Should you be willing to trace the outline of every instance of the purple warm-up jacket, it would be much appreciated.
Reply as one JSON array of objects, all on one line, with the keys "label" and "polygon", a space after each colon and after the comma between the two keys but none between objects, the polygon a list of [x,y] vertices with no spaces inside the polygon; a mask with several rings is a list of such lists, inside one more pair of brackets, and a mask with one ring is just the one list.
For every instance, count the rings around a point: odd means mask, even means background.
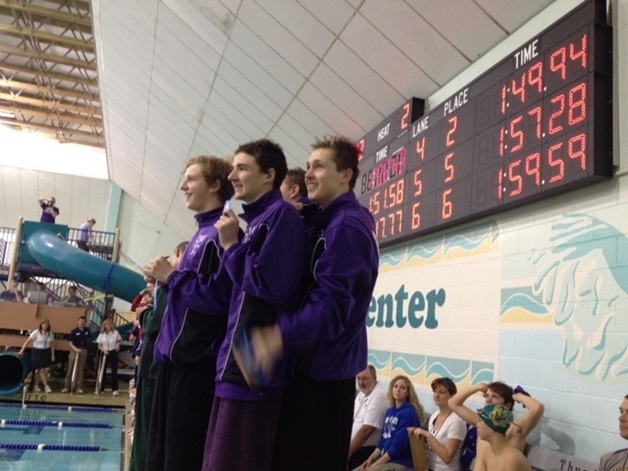
[{"label": "purple warm-up jacket", "polygon": [[224,337],[227,321],[227,296],[214,287],[214,280],[217,275],[223,250],[220,246],[218,235],[214,225],[222,213],[222,207],[212,211],[196,215],[198,230],[189,243],[180,262],[179,268],[170,275],[164,288],[168,291],[168,303],[165,310],[161,328],[155,346],[154,357],[157,362],[184,365],[197,365],[215,361],[216,355]]},{"label": "purple warm-up jacket", "polygon": [[299,215],[294,207],[283,200],[278,190],[272,190],[253,203],[243,206],[245,217],[248,223],[243,240],[225,251],[220,272],[226,271],[233,284],[229,310],[227,334],[218,354],[216,388],[216,396],[221,398],[248,401],[262,400],[285,386],[289,378],[285,367],[281,365],[264,386],[257,389],[249,388],[234,360],[233,346],[254,327],[274,325],[278,314],[300,299],[300,290],[305,262],[306,247],[304,227]]},{"label": "purple warm-up jacket", "polygon": [[279,321],[286,355],[302,356],[300,370],[306,369],[312,379],[329,381],[350,379],[367,367],[367,351],[366,318],[378,273],[379,253],[374,231],[373,216],[359,204],[353,192],[339,197],[313,217],[310,223],[316,241],[312,250],[310,268],[313,279],[302,308],[293,313],[282,314]]}]

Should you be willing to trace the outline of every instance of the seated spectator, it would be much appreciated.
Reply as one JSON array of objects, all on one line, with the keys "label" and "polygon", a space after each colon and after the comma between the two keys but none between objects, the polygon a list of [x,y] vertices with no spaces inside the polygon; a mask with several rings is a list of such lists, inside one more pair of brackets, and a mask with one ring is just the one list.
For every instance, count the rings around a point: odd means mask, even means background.
[{"label": "seated spectator", "polygon": [[367,460],[358,468],[353,471],[411,471],[413,467],[412,454],[407,429],[421,426],[421,419],[425,417],[425,413],[412,384],[406,376],[398,375],[390,383],[388,393],[388,401],[391,406],[386,413],[381,438],[375,450]]},{"label": "seated spectator", "polygon": [[356,397],[354,407],[354,414],[349,454],[349,460],[348,469],[352,469],[360,465],[372,454],[380,440],[384,417],[388,406],[385,389],[378,383],[374,366],[370,365],[356,376],[359,392]]},{"label": "seated spectator", "polygon": [[81,297],[77,295],[77,286],[70,286],[68,289],[68,295],[62,300],[62,304],[74,307],[85,307],[85,302]]},{"label": "seated spectator", "polygon": [[[526,413],[514,421],[512,425],[506,434],[506,436],[510,444],[522,452],[525,450],[526,438],[538,424],[543,416],[544,406],[538,401],[533,398],[519,386],[513,390],[510,386],[500,381],[497,381],[489,384],[485,383],[478,384],[456,395],[462,399],[461,404],[469,397],[478,392],[483,393],[485,398],[485,404],[502,404],[512,411],[515,402],[522,404],[526,411]],[[484,462],[482,456],[484,452],[488,447],[486,443],[478,438],[477,444],[476,471],[485,471],[490,468],[483,467],[482,463]]]},{"label": "seated spectator", "polygon": [[35,291],[30,293],[28,299],[28,303],[39,304],[52,304],[52,295],[47,291],[44,283],[39,282],[35,286]]},{"label": "seated spectator", "polygon": [[433,471],[459,471],[461,467],[460,459],[462,451],[462,444],[466,436],[467,428],[463,420],[453,413],[448,403],[449,399],[456,394],[457,390],[455,383],[449,378],[436,378],[431,384],[435,404],[438,408],[438,412],[430,416],[428,431],[418,428],[412,429],[412,433],[419,436],[423,435],[426,439],[429,446],[429,469]]},{"label": "seated spectator", "polygon": [[20,290],[16,281],[11,281],[7,290],[3,291],[0,295],[0,301],[19,302],[23,302],[24,296]]},{"label": "seated spectator", "polygon": [[[624,448],[616,451],[607,453],[602,456],[598,469],[598,471],[623,471],[627,469],[628,457],[628,448]],[[628,394],[624,398],[622,403],[619,408],[619,433],[622,438],[628,440]]]},{"label": "seated spectator", "polygon": [[458,393],[448,402],[453,412],[468,423],[477,427],[479,441],[484,441],[488,445],[482,456],[479,455],[473,470],[481,469],[491,471],[531,471],[531,468],[522,452],[510,443],[505,435],[513,422],[512,412],[503,404],[491,404],[487,405],[476,413],[462,404],[464,393]]}]

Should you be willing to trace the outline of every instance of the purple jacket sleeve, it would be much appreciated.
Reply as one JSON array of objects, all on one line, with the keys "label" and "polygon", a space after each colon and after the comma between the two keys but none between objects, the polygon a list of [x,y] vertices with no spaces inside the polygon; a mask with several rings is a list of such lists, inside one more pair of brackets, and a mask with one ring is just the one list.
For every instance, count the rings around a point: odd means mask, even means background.
[{"label": "purple jacket sleeve", "polygon": [[216,273],[210,276],[201,276],[192,269],[176,270],[168,277],[167,282],[170,297],[179,306],[201,312],[205,312],[209,314],[222,315],[227,314],[232,283],[225,269],[221,266]]}]

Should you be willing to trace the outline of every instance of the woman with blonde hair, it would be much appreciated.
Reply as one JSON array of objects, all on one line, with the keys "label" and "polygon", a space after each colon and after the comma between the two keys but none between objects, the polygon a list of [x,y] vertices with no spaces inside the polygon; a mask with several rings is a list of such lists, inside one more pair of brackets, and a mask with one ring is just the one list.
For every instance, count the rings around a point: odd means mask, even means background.
[{"label": "woman with blonde hair", "polygon": [[408,377],[403,375],[398,375],[389,383],[388,400],[391,406],[386,413],[381,438],[375,450],[367,460],[358,468],[353,471],[411,471],[413,467],[412,457],[407,428],[420,427],[426,415],[424,409],[419,400],[412,384]]},{"label": "woman with blonde hair", "polygon": [[[108,365],[111,370],[111,385],[113,392],[113,396],[118,396],[118,354],[122,339],[111,318],[106,318],[103,322],[100,333],[97,338],[98,349],[102,352],[103,357],[102,361],[105,361],[105,372]],[[96,391],[97,394],[104,391],[104,377],[100,385],[100,391]]]},{"label": "woman with blonde hair", "polygon": [[44,319],[40,324],[38,329],[32,332],[28,339],[24,343],[18,354],[22,356],[29,342],[33,341],[33,346],[31,354],[31,368],[33,372],[32,392],[41,392],[37,382],[41,381],[47,394],[52,392],[47,382],[48,370],[48,366],[55,360],[54,345],[54,336],[51,330],[50,320]]},{"label": "woman with blonde hair", "polygon": [[449,378],[436,378],[431,384],[435,404],[439,410],[430,417],[428,431],[418,428],[411,429],[412,433],[419,436],[423,435],[426,439],[429,446],[429,469],[433,471],[457,471],[461,469],[460,459],[462,451],[462,443],[465,439],[467,428],[465,422],[452,411],[448,404],[449,399],[455,395],[457,391],[455,383]]}]

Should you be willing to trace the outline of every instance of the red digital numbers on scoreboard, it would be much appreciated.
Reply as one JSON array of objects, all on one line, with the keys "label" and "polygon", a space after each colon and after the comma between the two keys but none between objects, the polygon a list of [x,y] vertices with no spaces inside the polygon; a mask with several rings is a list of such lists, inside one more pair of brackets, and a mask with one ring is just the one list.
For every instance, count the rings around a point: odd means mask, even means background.
[{"label": "red digital numbers on scoreboard", "polygon": [[600,10],[595,0],[579,7],[424,116],[415,116],[410,102],[406,103],[377,128],[367,134],[360,145],[365,155],[360,164],[361,183],[356,189],[359,199],[374,215],[377,238],[384,245],[520,205],[607,179],[612,177],[612,113],[610,108],[612,72],[612,33],[609,27],[599,23]]}]

